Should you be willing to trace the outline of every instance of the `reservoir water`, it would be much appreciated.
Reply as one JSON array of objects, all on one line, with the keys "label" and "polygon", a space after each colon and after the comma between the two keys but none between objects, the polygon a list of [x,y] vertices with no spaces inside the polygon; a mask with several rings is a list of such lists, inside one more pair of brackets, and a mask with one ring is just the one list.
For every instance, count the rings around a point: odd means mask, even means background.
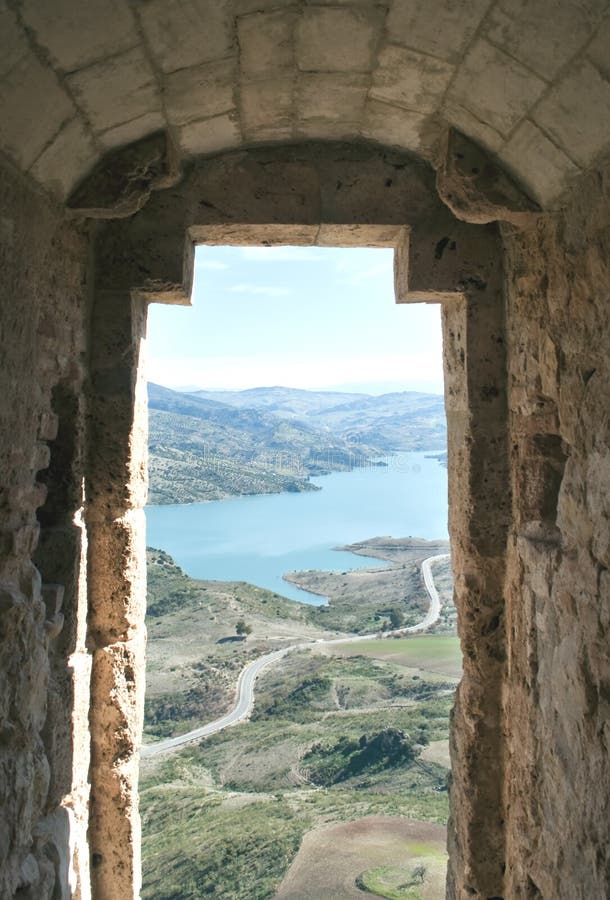
[{"label": "reservoir water", "polygon": [[427,458],[424,452],[405,452],[386,459],[387,466],[369,466],[312,479],[322,489],[314,492],[257,495],[199,504],[152,506],[146,508],[148,545],[167,551],[186,572],[193,578],[248,582],[266,588],[291,599],[320,604],[323,600],[282,580],[282,575],[288,571],[312,569],[342,571],[388,563],[336,550],[332,548],[378,536],[417,537],[432,539],[447,538],[447,471],[435,458]]}]

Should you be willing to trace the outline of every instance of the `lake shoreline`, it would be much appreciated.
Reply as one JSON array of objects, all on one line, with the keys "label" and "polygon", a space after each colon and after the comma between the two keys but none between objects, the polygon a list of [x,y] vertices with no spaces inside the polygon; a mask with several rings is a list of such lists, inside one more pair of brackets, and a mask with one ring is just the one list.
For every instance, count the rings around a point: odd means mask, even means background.
[{"label": "lake shoreline", "polygon": [[435,459],[426,459],[425,451],[397,453],[386,467],[361,467],[316,477],[313,483],[324,490],[229,497],[230,502],[221,501],[147,506],[147,545],[165,548],[187,574],[197,579],[247,582],[300,602],[318,605],[325,592],[305,591],[283,575],[310,570],[333,572],[351,571],[376,566],[379,556],[350,550],[350,545],[369,539],[371,535],[395,535],[416,534],[426,539],[444,538],[447,533],[447,472]]}]

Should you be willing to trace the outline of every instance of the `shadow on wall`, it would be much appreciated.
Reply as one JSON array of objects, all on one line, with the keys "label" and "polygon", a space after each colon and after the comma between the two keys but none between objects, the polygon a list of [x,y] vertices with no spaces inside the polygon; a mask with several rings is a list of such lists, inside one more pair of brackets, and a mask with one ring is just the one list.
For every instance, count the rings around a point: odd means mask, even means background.
[{"label": "shadow on wall", "polygon": [[83,553],[83,530],[78,521],[83,502],[82,461],[79,457],[79,424],[82,420],[81,402],[70,384],[60,383],[53,388],[51,406],[55,419],[49,430],[48,449],[48,466],[38,472],[37,482],[46,489],[46,500],[37,512],[41,535],[33,559],[42,579],[41,592],[45,607],[45,630],[48,644],[49,668],[45,722],[41,733],[47,764],[48,780],[43,817],[35,828],[33,851],[22,864],[20,896],[33,899],[43,896],[57,898],[71,897],[76,886],[71,860],[74,855],[74,816],[69,806],[70,796],[78,783],[87,783],[88,745],[77,749],[73,713],[79,703],[72,657],[84,638],[84,617],[79,615],[79,572]]}]

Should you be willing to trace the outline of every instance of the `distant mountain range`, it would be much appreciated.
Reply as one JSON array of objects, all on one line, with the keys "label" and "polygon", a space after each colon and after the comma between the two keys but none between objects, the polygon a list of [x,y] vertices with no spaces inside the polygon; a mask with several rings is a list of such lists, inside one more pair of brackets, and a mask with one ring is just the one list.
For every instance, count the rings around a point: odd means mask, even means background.
[{"label": "distant mountain range", "polygon": [[231,495],[310,490],[315,489],[308,477],[352,468],[398,450],[444,451],[447,439],[443,399],[440,395],[408,392],[379,395],[301,390],[281,387],[258,388],[242,391],[211,391],[179,392],[150,383],[149,388],[149,441],[150,503],[178,503],[220,499]]}]

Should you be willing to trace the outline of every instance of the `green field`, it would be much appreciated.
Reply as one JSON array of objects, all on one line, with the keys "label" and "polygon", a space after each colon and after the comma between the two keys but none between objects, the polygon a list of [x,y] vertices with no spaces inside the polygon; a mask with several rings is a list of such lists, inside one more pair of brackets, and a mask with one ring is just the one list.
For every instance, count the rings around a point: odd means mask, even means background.
[{"label": "green field", "polygon": [[[307,835],[335,825],[348,844],[349,826],[375,817],[416,827],[415,839],[425,841],[425,829],[442,829],[447,817],[447,771],[442,763],[424,753],[445,744],[459,660],[459,647],[455,636],[437,636],[373,641],[291,653],[277,665],[261,674],[252,719],[173,754],[145,760],[141,773],[144,879],[142,897],[151,900],[193,900],[204,897],[264,900],[275,896]],[[149,624],[151,639],[150,693],[147,699],[147,727],[151,735],[172,734],[214,717],[210,712],[229,702],[236,674],[251,655],[294,641],[296,636],[321,634],[301,606],[251,586],[191,581],[160,551],[150,552],[152,615]],[[403,854],[393,851],[388,831],[383,861],[372,851],[357,856],[359,868],[348,867],[350,891],[356,891],[356,875],[378,886],[391,878],[385,870],[402,866]],[[252,625],[252,634],[244,641],[234,641],[235,623],[242,618]],[[435,900],[443,896],[434,887],[428,864],[428,885],[420,900]]]},{"label": "green field", "polygon": [[411,669],[418,669],[426,673],[442,674],[454,678],[461,677],[462,659],[459,639],[454,635],[423,635],[412,637],[408,636],[398,639],[389,638],[368,641],[357,645],[334,645],[330,651],[334,654],[345,656],[357,654],[371,658],[387,660]]},{"label": "green field", "polygon": [[446,855],[430,844],[411,845],[407,844],[405,848],[406,862],[399,866],[381,866],[365,870],[357,879],[358,887],[376,896],[393,900],[427,900],[427,898],[444,896],[446,867]]},{"label": "green field", "polygon": [[[305,834],[316,826],[383,814],[443,824],[447,816],[446,770],[440,765],[422,760],[416,749],[446,738],[451,696],[444,682],[426,682],[392,663],[370,659],[315,656],[304,652],[287,658],[284,671],[281,666],[264,676],[253,720],[218,734],[161,762],[149,762],[143,773],[141,799],[143,814],[145,878],[143,897],[158,900],[202,897],[208,892],[217,897],[262,898],[273,897]],[[343,749],[391,730],[406,734],[414,747],[414,758],[392,760],[382,756],[335,779],[344,756]],[[306,754],[317,747],[323,773]],[[293,706],[284,702],[300,696],[302,700]],[[302,687],[314,681],[314,691]]]}]

